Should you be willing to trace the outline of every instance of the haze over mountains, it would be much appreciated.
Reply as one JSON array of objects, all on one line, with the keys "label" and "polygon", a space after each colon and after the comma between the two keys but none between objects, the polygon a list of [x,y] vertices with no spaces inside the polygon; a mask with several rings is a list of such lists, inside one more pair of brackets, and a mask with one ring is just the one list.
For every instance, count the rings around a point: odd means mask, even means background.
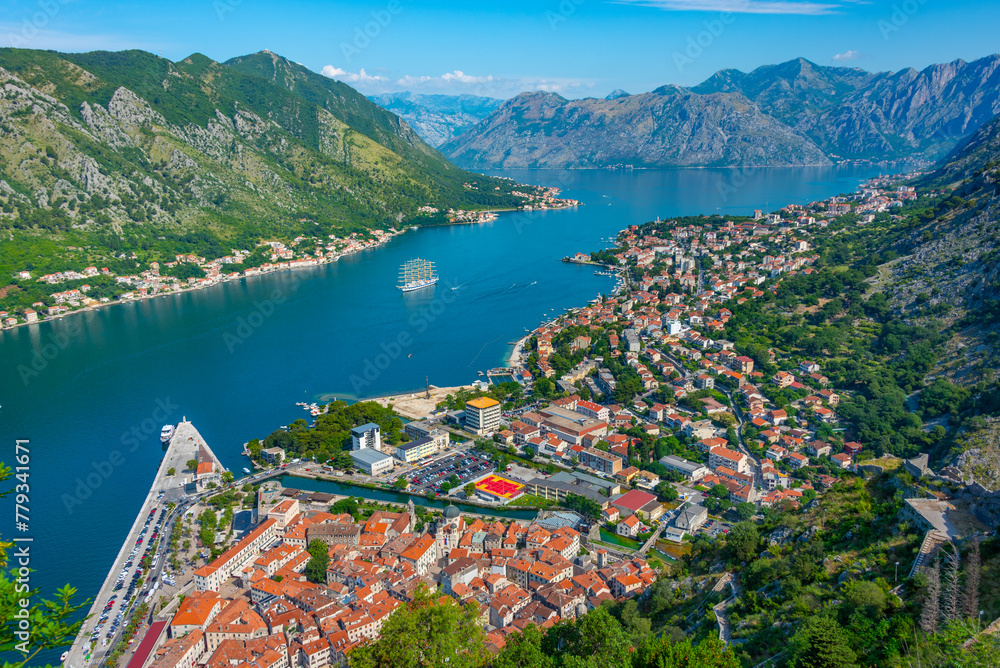
[{"label": "haze over mountains", "polygon": [[534,167],[559,168],[616,166],[653,167],[823,165],[842,160],[939,159],[961,139],[1000,112],[1000,56],[992,55],[970,63],[960,60],[916,70],[874,73],[855,68],[821,66],[801,58],[744,72],[728,69],[691,88],[669,85],[635,96],[617,90],[605,99],[568,100],[555,93],[525,92],[511,99],[464,134],[440,146],[443,153],[463,167],[473,169]]},{"label": "haze over mountains", "polygon": [[383,108],[396,114],[405,121],[429,144],[436,147],[462,134],[495,111],[504,101],[500,99],[471,95],[460,95],[456,96],[439,94],[427,95],[409,92],[401,92],[369,96],[371,100]]}]

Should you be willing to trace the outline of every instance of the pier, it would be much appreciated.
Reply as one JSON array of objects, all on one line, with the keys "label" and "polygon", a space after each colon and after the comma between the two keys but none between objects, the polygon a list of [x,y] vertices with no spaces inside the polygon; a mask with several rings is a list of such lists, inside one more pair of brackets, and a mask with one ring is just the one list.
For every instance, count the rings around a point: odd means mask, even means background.
[{"label": "pier", "polygon": [[[184,509],[191,498],[201,496],[195,472],[186,470],[186,463],[195,458],[202,462],[211,461],[217,475],[224,470],[221,463],[192,424],[186,420],[178,424],[134,523],[129,530],[102,586],[96,595],[88,616],[62,664],[69,668],[78,668],[100,665],[117,644],[131,614],[147,595],[165,565],[166,558],[159,559],[156,566],[142,574],[142,584],[137,587],[133,597],[126,602],[127,586],[114,593],[118,577],[131,557],[133,563],[126,580],[138,569],[143,555],[155,557],[169,541],[171,522]],[[100,627],[100,636],[95,643],[90,640],[109,600],[113,593],[117,595],[107,613],[107,622]],[[105,646],[104,641],[111,625],[119,612],[123,612],[121,624]],[[163,521],[157,541],[151,541],[153,528],[163,517]],[[146,520],[155,509],[156,513],[145,534]],[[133,559],[132,547],[139,544],[139,548]],[[172,512],[168,509],[171,502],[177,506]],[[137,544],[141,534],[144,539],[143,543]],[[172,468],[175,474],[167,475]]]}]

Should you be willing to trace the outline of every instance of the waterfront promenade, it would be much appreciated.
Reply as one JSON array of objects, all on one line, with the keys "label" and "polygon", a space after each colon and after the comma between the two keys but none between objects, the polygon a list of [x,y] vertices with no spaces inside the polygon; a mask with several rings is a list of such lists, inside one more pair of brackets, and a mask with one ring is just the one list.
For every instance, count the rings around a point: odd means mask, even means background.
[{"label": "waterfront promenade", "polygon": [[[201,450],[203,461],[213,461],[218,471],[222,469],[221,463],[195,428],[190,422],[182,421],[177,427],[141,507],[90,609],[89,614],[74,642],[63,665],[72,668],[82,668],[101,663],[108,652],[114,649],[122,629],[127,625],[130,610],[138,605],[165,564],[165,556],[158,560],[157,567],[144,575],[144,584],[137,588],[132,601],[124,602],[127,585],[117,592],[113,591],[118,577],[131,557],[132,547],[136,545],[151,511],[158,511],[134,558],[129,573],[134,573],[150,544],[152,528],[167,512],[168,504],[177,504],[190,492],[194,492],[194,474],[187,470],[187,461],[198,458]],[[94,645],[90,639],[107,602],[114,592],[118,595],[108,613],[108,621],[101,629],[101,636]],[[112,622],[121,610],[125,611],[118,632],[112,635],[108,645],[102,644]],[[152,546],[149,553],[152,557],[160,553],[161,542]],[[167,522],[164,522],[159,541],[165,540]],[[172,468],[175,474],[167,475]]]}]

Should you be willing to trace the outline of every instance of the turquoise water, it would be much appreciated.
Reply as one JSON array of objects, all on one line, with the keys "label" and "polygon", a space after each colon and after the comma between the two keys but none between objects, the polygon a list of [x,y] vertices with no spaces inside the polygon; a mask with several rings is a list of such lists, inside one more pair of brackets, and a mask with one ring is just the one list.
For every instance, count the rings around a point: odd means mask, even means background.
[{"label": "turquoise water", "polygon": [[[312,492],[319,492],[363,498],[404,505],[412,499],[414,504],[433,509],[443,509],[450,504],[448,500],[436,499],[432,501],[426,498],[382,490],[376,490],[324,480],[318,480],[293,476],[281,476],[279,480],[282,486]],[[538,514],[536,510],[487,509],[465,503],[453,502],[462,512],[484,514],[489,516],[528,520],[535,518]]]},{"label": "turquoise water", "polygon": [[632,549],[639,549],[642,545],[637,541],[624,536],[620,536],[612,532],[602,528],[600,531],[601,541],[614,545],[616,545]]},{"label": "turquoise water", "polygon": [[[746,214],[756,208],[806,202],[853,189],[878,170],[855,168],[749,170],[521,171],[508,173],[517,180],[563,187],[565,195],[585,204],[575,210],[504,213],[491,224],[440,227],[408,232],[379,249],[363,252],[331,265],[242,280],[208,289],[117,306],[0,333],[0,461],[13,462],[15,439],[28,439],[31,455],[32,583],[47,593],[70,581],[87,597],[97,590],[142,502],[162,454],[158,438],[161,425],[188,417],[229,467],[239,472],[245,464],[240,445],[306,414],[293,404],[326,396],[357,398],[420,389],[426,380],[444,386],[476,381],[478,371],[501,365],[514,341],[554,312],[581,305],[613,286],[613,279],[594,275],[593,268],[560,262],[562,256],[599,249],[622,228],[661,216],[704,213]],[[415,256],[437,262],[442,281],[433,288],[403,295],[394,287],[399,265]],[[12,536],[14,516],[9,497],[0,521],[0,536]],[[56,662],[58,651],[40,659]]]}]

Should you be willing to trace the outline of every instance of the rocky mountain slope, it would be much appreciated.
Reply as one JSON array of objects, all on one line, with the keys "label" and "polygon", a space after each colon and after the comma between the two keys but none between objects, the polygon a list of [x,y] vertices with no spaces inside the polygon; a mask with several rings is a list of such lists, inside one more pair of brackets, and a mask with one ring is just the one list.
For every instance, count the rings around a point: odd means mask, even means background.
[{"label": "rocky mountain slope", "polygon": [[473,95],[427,95],[409,92],[383,94],[369,97],[373,102],[403,119],[429,144],[436,147],[464,133],[493,112],[502,104],[503,100]]},{"label": "rocky mountain slope", "polygon": [[649,93],[623,96],[608,100],[590,99],[570,101],[554,93],[524,93],[508,101],[468,133],[443,145],[440,149],[460,166],[479,169],[523,167],[578,168],[630,165],[637,167],[759,165],[829,165],[829,160],[815,144],[764,113],[743,95],[730,93],[701,95],[677,88],[665,88]]},{"label": "rocky mountain slope", "polygon": [[712,166],[822,164],[843,159],[895,160],[905,158],[938,159],[960,140],[1000,112],[1000,56],[994,55],[968,63],[961,60],[917,70],[877,73],[851,68],[820,66],[803,59],[758,68],[749,73],[724,69],[692,89],[669,85],[642,95],[570,101],[542,93],[523,94],[511,100],[464,135],[442,146],[442,150],[460,165],[473,168],[541,166],[550,167],[604,167],[622,163],[637,166]]},{"label": "rocky mountain slope", "polygon": [[[900,313],[906,325],[921,326],[946,334],[943,345],[934,350],[935,362],[925,382],[954,407],[940,422],[950,428],[949,436],[935,454],[940,465],[954,465],[968,477],[994,490],[1000,475],[1000,355],[997,344],[1000,340],[1000,117],[982,126],[936,166],[934,170],[914,182],[919,192],[937,194],[932,206],[895,222],[903,235],[892,247],[899,257],[881,266],[873,289],[884,294],[891,312]],[[925,389],[917,402],[923,411]]]},{"label": "rocky mountain slope", "polygon": [[861,158],[919,155],[929,157],[940,156],[953,146],[956,141],[1000,113],[1000,55],[993,55],[968,63],[962,60],[930,66],[921,71],[908,68],[895,72],[870,73],[857,68],[823,67],[801,58],[780,64],[760,67],[747,74],[734,70],[721,71],[691,90],[700,93],[738,92],[753,100],[765,112],[812,139],[832,157]]},{"label": "rocky mountain slope", "polygon": [[1000,297],[1000,151],[1000,116],[982,127],[937,165],[936,169],[917,180],[914,185],[920,190],[943,189],[945,198],[922,216],[929,220],[918,225],[894,247],[902,256],[885,267],[889,277],[886,287],[896,307],[918,319],[924,310],[934,310],[939,303],[947,306],[937,308],[954,321],[975,313],[974,319],[982,323],[982,310]]},{"label": "rocky mountain slope", "polygon": [[418,207],[431,202],[446,208],[482,208],[516,204],[509,182],[484,178],[456,168],[401,121],[349,87],[316,74],[268,51],[221,64],[197,53],[177,63],[140,51],[61,54],[54,52],[0,49],[0,252],[2,268],[28,261],[41,269],[60,269],[61,247],[83,246],[94,263],[117,252],[140,252],[153,260],[182,251],[217,257],[235,247],[251,248],[266,235],[290,239],[303,231],[339,235],[414,219]]}]

